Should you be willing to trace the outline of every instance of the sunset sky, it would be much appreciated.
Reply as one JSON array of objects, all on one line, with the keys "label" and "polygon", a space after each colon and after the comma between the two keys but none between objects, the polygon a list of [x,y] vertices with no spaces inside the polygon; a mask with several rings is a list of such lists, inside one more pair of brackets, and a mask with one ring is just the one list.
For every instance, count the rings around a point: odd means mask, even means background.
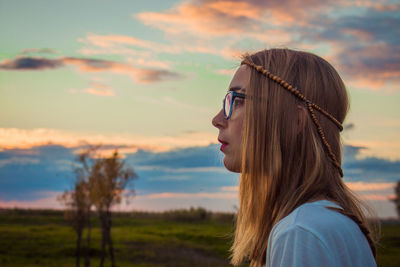
[{"label": "sunset sky", "polygon": [[0,207],[61,208],[56,199],[65,189],[70,189],[73,178],[72,167],[74,156],[84,145],[101,143],[109,153],[114,147],[124,154],[127,163],[137,171],[139,178],[133,183],[138,195],[128,203],[123,203],[118,209],[161,210],[202,206],[210,210],[233,211],[236,204],[238,175],[230,173],[223,168],[222,155],[217,144],[217,131],[211,124],[211,118],[221,109],[221,101],[242,54],[266,48],[285,47],[313,52],[328,60],[340,73],[348,89],[351,105],[342,136],[344,148],[344,181],[359,195],[373,206],[381,217],[396,217],[394,206],[388,199],[394,195],[393,189],[400,175],[400,1],[327,0],[285,0],[213,1],[209,0],[159,1],[98,0],[60,1],[12,1],[0,0]]}]

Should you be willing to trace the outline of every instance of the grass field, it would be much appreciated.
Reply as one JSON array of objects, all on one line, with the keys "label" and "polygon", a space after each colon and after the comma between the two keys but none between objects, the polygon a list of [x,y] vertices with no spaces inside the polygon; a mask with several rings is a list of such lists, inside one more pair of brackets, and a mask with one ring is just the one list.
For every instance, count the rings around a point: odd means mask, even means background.
[{"label": "grass field", "polygon": [[[228,260],[230,241],[230,237],[233,227],[231,215],[206,213],[201,210],[192,210],[159,214],[141,213],[135,213],[115,214],[112,232],[117,266],[229,266]],[[0,210],[0,266],[75,266],[75,235],[72,229],[63,218],[62,212],[58,211],[23,210]],[[400,224],[383,224],[382,229],[382,236],[381,243],[378,249],[378,266],[400,266]],[[100,230],[97,220],[93,219],[94,227],[92,233],[91,266],[99,266],[100,252]],[[106,266],[110,266],[109,258],[106,258]]]}]

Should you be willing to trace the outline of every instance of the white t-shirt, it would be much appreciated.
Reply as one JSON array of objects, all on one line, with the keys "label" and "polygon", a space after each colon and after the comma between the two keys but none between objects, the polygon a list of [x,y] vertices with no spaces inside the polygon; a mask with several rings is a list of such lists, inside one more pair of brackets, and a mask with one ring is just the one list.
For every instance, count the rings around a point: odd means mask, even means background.
[{"label": "white t-shirt", "polygon": [[337,267],[341,266],[356,267],[362,267],[377,266],[367,240],[355,222],[338,212],[327,209],[326,206],[339,208],[341,207],[327,200],[321,200],[301,205],[287,216],[281,220],[273,227],[269,237],[266,259],[266,267]]}]

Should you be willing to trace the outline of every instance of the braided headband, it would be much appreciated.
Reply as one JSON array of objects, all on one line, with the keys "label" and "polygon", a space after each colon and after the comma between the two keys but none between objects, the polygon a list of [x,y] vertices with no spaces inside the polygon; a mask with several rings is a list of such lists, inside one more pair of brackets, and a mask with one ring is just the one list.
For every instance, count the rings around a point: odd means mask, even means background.
[{"label": "braided headband", "polygon": [[289,84],[278,76],[274,75],[267,70],[262,67],[251,62],[245,59],[241,64],[245,64],[255,69],[260,73],[277,83],[301,100],[305,102],[310,113],[313,121],[317,128],[319,134],[323,143],[327,150],[329,155],[332,160],[333,164],[338,168],[341,177],[343,177],[343,172],[341,166],[337,160],[335,155],[325,137],[325,135],[319,122],[314,112],[314,108],[331,120],[338,128],[341,132],[343,130],[343,126],[339,121],[326,111],[317,105],[308,100],[298,89]]}]

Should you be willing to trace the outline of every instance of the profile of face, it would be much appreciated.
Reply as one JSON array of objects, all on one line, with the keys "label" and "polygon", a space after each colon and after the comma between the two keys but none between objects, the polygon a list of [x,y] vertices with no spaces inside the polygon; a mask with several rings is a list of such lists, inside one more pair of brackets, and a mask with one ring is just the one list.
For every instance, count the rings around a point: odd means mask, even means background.
[{"label": "profile of face", "polygon": [[[241,166],[242,144],[242,138],[241,138],[243,127],[243,121],[245,109],[244,108],[244,103],[245,99],[239,97],[235,97],[231,109],[231,115],[229,119],[225,119],[223,109],[212,119],[212,123],[219,131],[218,140],[221,144],[220,150],[224,153],[224,157],[223,162],[225,167],[232,172],[240,172]],[[250,77],[250,68],[246,65],[241,65],[235,73],[229,86],[229,90],[238,93],[245,94],[247,88],[248,88]],[[226,104],[226,110],[228,108]]]}]

